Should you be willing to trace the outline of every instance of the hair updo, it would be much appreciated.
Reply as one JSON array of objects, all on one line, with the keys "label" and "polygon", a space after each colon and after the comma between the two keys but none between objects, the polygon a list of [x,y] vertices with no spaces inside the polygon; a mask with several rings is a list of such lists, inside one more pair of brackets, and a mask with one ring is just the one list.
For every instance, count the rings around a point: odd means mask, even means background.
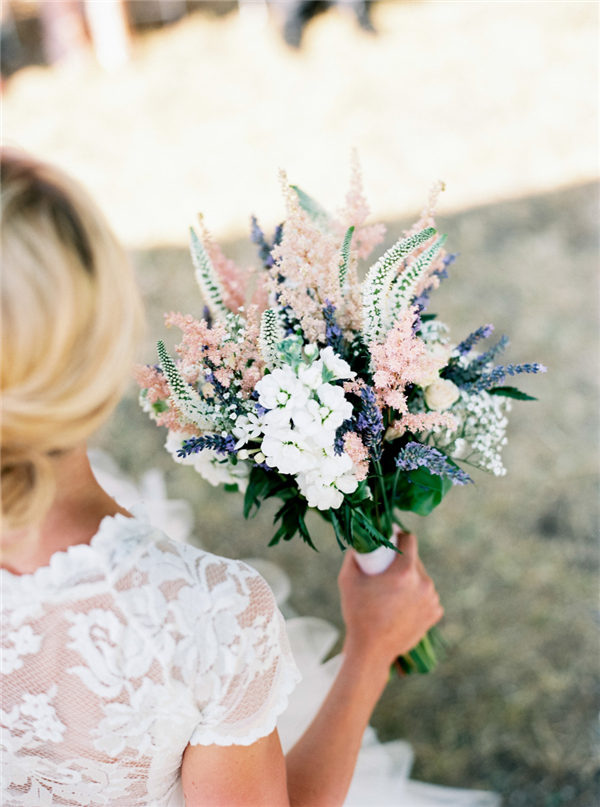
[{"label": "hair updo", "polygon": [[1,284],[1,397],[0,456],[3,529],[13,530],[39,522],[53,500],[55,487],[52,455],[74,448],[100,426],[119,400],[132,364],[142,321],[141,302],[127,257],[99,210],[80,186],[58,170],[15,149],[2,149],[0,172],[2,221],[1,242],[3,266]]}]

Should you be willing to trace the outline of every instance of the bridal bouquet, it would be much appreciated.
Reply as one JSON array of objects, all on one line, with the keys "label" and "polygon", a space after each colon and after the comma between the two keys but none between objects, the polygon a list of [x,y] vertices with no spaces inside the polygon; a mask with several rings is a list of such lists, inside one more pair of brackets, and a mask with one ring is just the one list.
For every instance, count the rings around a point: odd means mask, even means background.
[{"label": "bridal bouquet", "polygon": [[[545,371],[540,364],[494,364],[508,342],[505,336],[484,351],[479,345],[494,330],[487,324],[457,344],[451,341],[448,327],[427,311],[430,292],[437,287],[455,258],[444,251],[445,236],[438,236],[434,226],[434,208],[441,184],[435,187],[418,223],[372,265],[361,284],[357,267],[384,238],[384,225],[364,225],[369,212],[364,198],[358,164],[354,161],[351,187],[341,212],[334,218],[282,174],[287,216],[269,243],[253,217],[251,234],[263,266],[258,270],[242,270],[225,257],[200,220],[201,234],[191,231],[191,255],[206,308],[202,320],[174,312],[166,316],[166,327],[178,326],[184,334],[175,361],[159,341],[159,365],[137,368],[141,405],[158,424],[169,428],[166,447],[176,461],[190,465],[212,484],[243,492],[246,518],[271,496],[281,500],[271,545],[298,534],[314,548],[304,516],[311,507],[331,523],[340,548],[353,547],[363,558],[374,552],[394,554],[393,528],[402,510],[428,515],[452,486],[472,482],[463,466],[476,466],[500,476],[505,473],[501,460],[511,399],[532,400],[505,380],[508,376]],[[400,662],[406,671],[428,672],[436,662],[430,635]]]}]

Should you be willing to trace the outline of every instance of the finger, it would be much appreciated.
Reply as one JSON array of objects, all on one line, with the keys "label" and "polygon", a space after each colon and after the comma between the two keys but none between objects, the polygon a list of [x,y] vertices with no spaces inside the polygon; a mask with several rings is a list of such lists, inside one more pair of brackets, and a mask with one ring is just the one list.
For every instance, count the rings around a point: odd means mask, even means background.
[{"label": "finger", "polygon": [[356,560],[354,552],[350,549],[347,549],[344,553],[343,560],[340,571],[340,577],[344,576],[355,575],[360,572],[360,568]]},{"label": "finger", "polygon": [[416,538],[412,533],[400,532],[397,535],[397,547],[402,553],[409,563],[414,564],[418,559],[418,547]]},{"label": "finger", "polygon": [[421,577],[426,578],[429,576],[420,557],[417,556],[416,563],[416,567]]}]

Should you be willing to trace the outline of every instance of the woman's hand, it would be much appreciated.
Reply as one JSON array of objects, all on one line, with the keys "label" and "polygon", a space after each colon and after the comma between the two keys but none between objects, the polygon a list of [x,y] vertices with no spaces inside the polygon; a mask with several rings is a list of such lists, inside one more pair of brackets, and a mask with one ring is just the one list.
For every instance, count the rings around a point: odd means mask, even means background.
[{"label": "woman's hand", "polygon": [[388,668],[399,655],[404,655],[416,645],[428,630],[442,618],[443,610],[432,580],[427,574],[419,557],[416,536],[396,529],[399,550],[404,554],[397,556],[386,571],[376,576],[368,576],[359,569],[352,552],[347,553],[338,579],[341,595],[342,611],[347,630],[344,651],[346,655],[365,657]]}]

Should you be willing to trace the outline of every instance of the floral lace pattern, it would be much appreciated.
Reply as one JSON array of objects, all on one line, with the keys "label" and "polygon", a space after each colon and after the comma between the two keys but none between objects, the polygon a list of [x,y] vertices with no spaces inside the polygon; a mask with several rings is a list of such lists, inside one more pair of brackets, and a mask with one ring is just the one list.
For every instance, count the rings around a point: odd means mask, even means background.
[{"label": "floral lace pattern", "polygon": [[181,760],[187,744],[247,745],[270,733],[300,675],[291,656],[283,620],[269,588],[259,574],[241,562],[227,560],[171,540],[142,521],[119,516],[105,519],[90,546],[80,544],[52,557],[50,565],[18,578],[3,569],[1,742],[3,770],[2,805],[101,805],[143,807],[166,805],[179,784]]}]

